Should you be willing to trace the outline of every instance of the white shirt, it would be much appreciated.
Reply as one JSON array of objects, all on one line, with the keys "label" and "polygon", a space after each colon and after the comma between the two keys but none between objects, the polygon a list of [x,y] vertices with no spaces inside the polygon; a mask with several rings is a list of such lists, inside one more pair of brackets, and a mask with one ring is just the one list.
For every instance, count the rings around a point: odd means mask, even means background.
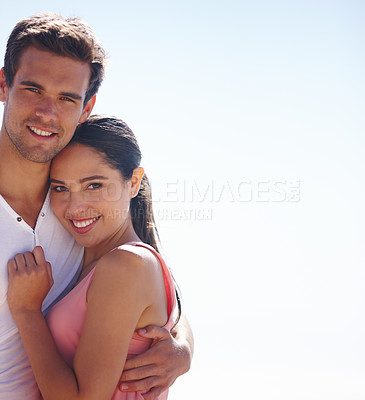
[{"label": "white shirt", "polygon": [[51,262],[54,284],[43,303],[43,311],[45,315],[51,306],[63,296],[74,286],[80,270],[83,253],[83,249],[76,243],[71,235],[64,229],[55,216],[51,208],[49,191],[40,213],[34,231],[8,204],[0,194],[0,400],[31,400],[40,399],[40,395],[28,360],[17,329],[8,307],[7,300],[8,279],[7,262],[17,254],[32,250],[37,245],[42,245],[47,261]]}]

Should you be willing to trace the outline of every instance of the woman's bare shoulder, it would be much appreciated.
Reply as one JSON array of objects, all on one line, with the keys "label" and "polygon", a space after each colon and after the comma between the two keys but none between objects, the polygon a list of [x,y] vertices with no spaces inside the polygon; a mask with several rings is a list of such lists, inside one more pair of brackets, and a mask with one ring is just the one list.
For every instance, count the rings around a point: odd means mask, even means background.
[{"label": "woman's bare shoulder", "polygon": [[152,283],[155,276],[158,277],[160,272],[160,265],[158,260],[152,252],[146,248],[127,244],[114,249],[105,255],[97,262],[95,274],[96,277],[101,274],[106,275],[112,279],[122,279],[123,281],[131,279],[135,280],[142,277],[145,283],[148,279],[152,279]]}]

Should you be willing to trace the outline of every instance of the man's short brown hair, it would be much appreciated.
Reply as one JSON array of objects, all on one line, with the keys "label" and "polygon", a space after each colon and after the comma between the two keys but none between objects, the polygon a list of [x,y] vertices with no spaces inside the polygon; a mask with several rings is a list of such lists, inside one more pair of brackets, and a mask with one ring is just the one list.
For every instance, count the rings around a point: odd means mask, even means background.
[{"label": "man's short brown hair", "polygon": [[20,56],[25,49],[32,46],[40,50],[49,51],[58,55],[68,57],[83,62],[89,63],[91,73],[88,87],[85,98],[85,103],[90,100],[93,95],[97,93],[104,76],[105,64],[105,51],[97,41],[93,32],[89,26],[79,18],[75,17],[69,18],[65,18],[59,15],[52,13],[44,13],[30,17],[19,22],[14,28],[8,39],[4,62],[4,72],[7,84],[10,88],[12,84],[19,65]]}]

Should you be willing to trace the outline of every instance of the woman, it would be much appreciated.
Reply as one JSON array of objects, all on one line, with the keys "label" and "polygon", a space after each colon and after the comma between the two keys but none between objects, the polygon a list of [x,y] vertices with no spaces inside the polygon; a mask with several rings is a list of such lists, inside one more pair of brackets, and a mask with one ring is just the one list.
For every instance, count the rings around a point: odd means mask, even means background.
[{"label": "woman", "polygon": [[[51,265],[46,262],[42,248],[36,247],[32,253],[19,254],[8,263],[9,277],[8,303],[21,336],[39,387],[44,399],[144,399],[141,393],[123,393],[116,389],[126,358],[139,353],[151,346],[151,341],[142,338],[133,332],[137,329],[153,323],[171,330],[176,299],[172,278],[157,248],[149,184],[140,165],[141,155],[135,136],[123,121],[112,118],[94,116],[78,127],[71,142],[53,161],[50,175],[53,209],[62,224],[85,249],[83,267],[77,286],[48,313],[46,322],[41,312],[41,304],[52,285]],[[158,399],[167,399],[166,391]]]}]

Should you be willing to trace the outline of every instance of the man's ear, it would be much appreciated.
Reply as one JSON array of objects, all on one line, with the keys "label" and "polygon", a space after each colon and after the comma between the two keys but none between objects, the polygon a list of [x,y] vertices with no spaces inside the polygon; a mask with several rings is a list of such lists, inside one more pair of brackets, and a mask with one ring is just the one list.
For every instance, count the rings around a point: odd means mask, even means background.
[{"label": "man's ear", "polygon": [[94,95],[86,104],[83,110],[79,120],[79,123],[81,123],[85,122],[91,113],[96,101],[96,95]]},{"label": "man's ear", "polygon": [[133,174],[130,180],[131,184],[130,191],[130,197],[132,198],[137,196],[140,188],[141,182],[144,174],[144,170],[142,167],[138,167],[134,169]]},{"label": "man's ear", "polygon": [[7,101],[8,93],[8,85],[7,85],[5,76],[4,72],[4,68],[1,68],[0,73],[0,100],[1,102],[5,102]]}]

